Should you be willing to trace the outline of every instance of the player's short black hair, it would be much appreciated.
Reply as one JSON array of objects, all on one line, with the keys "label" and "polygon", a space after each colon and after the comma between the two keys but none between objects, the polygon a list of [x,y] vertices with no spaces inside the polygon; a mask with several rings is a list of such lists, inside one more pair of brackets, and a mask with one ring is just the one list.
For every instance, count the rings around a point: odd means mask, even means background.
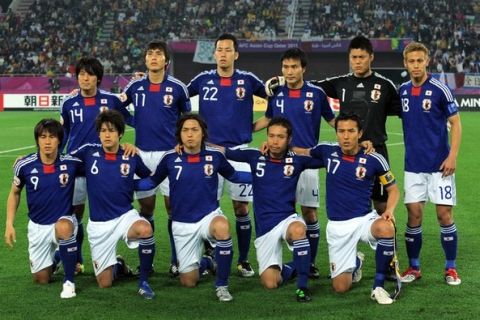
[{"label": "player's short black hair", "polygon": [[123,136],[123,135],[125,131],[125,120],[122,114],[119,111],[110,109],[99,113],[95,121],[95,125],[97,133],[100,133],[101,128],[103,123],[108,123],[112,125],[117,131],[119,135],[119,137]]},{"label": "player's short black hair", "polygon": [[50,119],[43,119],[39,121],[36,125],[34,129],[34,136],[37,147],[38,147],[38,140],[41,135],[45,132],[52,134],[58,138],[59,142],[59,144],[61,144],[64,136],[64,130],[62,124],[57,120],[49,118]]},{"label": "player's short black hair", "polygon": [[359,132],[363,130],[362,120],[360,118],[357,114],[353,113],[340,113],[335,119],[335,132],[337,129],[337,125],[339,121],[344,121],[351,120],[357,123],[357,127]]},{"label": "player's short black hair", "polygon": [[350,42],[348,49],[348,53],[350,53],[352,49],[361,49],[367,51],[370,55],[373,54],[373,47],[369,39],[362,35],[361,35],[354,37]]},{"label": "player's short black hair", "polygon": [[306,54],[302,49],[298,48],[292,48],[287,50],[282,54],[280,62],[281,61],[282,62],[286,59],[291,59],[300,60],[302,68],[305,68],[307,65],[307,59]]},{"label": "player's short black hair", "polygon": [[166,42],[161,40],[153,40],[149,42],[145,50],[145,55],[147,54],[148,50],[152,50],[159,49],[163,51],[165,58],[166,64],[168,64],[170,60],[170,52],[168,48],[168,46]]},{"label": "player's short black hair", "polygon": [[104,71],[103,65],[101,63],[97,58],[91,57],[82,57],[82,58],[78,60],[75,70],[77,80],[81,71],[84,70],[89,74],[91,75],[95,75],[97,78],[97,86],[99,86],[101,82],[103,77]]},{"label": "player's short black hair", "polygon": [[222,40],[229,40],[233,41],[234,47],[235,52],[238,52],[238,42],[237,38],[233,35],[228,33],[224,33],[217,38],[215,42],[215,49],[216,47],[218,42]]},{"label": "player's short black hair", "polygon": [[269,129],[269,128],[276,125],[276,126],[280,126],[286,128],[288,137],[289,139],[292,135],[293,131],[291,122],[286,118],[284,117],[278,116],[274,116],[270,121],[267,127],[267,134]]},{"label": "player's short black hair", "polygon": [[182,145],[183,143],[181,139],[181,131],[185,122],[188,120],[193,120],[197,121],[199,125],[202,130],[202,146],[203,148],[205,142],[208,138],[207,124],[206,123],[200,115],[196,113],[184,113],[178,120],[176,126],[175,136],[178,144]]}]

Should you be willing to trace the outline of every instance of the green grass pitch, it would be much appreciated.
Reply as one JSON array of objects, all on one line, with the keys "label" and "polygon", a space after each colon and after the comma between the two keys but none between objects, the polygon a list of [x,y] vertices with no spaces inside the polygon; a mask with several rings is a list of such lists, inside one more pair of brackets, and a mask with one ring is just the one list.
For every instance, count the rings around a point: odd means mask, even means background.
[{"label": "green grass pitch", "polygon": [[[466,113],[461,114],[463,126],[463,139],[457,169],[457,194],[458,204],[454,211],[459,234],[458,270],[463,282],[459,287],[446,286],[443,279],[444,258],[439,239],[439,230],[432,204],[427,206],[424,219],[424,243],[421,255],[423,278],[415,283],[404,285],[399,300],[390,306],[379,306],[369,298],[374,272],[374,252],[364,245],[358,246],[366,255],[363,280],[348,293],[342,295],[334,294],[330,286],[325,236],[325,212],[322,192],[319,214],[321,223],[321,240],[317,263],[321,271],[321,279],[310,282],[314,301],[309,304],[298,304],[294,297],[295,283],[291,282],[274,291],[267,291],[261,287],[258,276],[248,279],[237,277],[235,270],[236,253],[230,280],[230,288],[235,301],[228,303],[221,303],[215,298],[212,275],[202,279],[197,288],[192,289],[182,288],[177,280],[168,277],[169,251],[166,227],[166,216],[161,199],[157,201],[156,220],[157,253],[155,259],[155,273],[150,282],[157,295],[153,301],[145,301],[136,294],[137,284],[135,279],[120,281],[109,289],[99,289],[96,284],[91,265],[87,239],[84,244],[84,252],[86,263],[86,274],[76,278],[77,297],[69,300],[60,299],[61,275],[53,283],[44,286],[32,284],[28,263],[26,228],[27,218],[26,203],[24,194],[16,217],[17,244],[12,250],[4,244],[0,245],[0,319],[224,319],[476,319],[480,313],[478,288],[480,284],[480,235],[478,231],[479,208],[478,183],[480,179],[477,161],[479,155],[477,141],[479,134],[480,113]],[[34,151],[33,127],[41,118],[48,117],[58,118],[58,112],[0,112],[0,198],[2,202],[2,228],[4,228],[5,208],[12,177],[12,164],[16,157]],[[391,165],[401,189],[403,189],[403,141],[400,120],[392,117],[388,123]],[[402,269],[407,266],[404,239],[406,211],[401,202],[396,211],[398,230],[399,257]],[[120,242],[117,250],[135,267],[138,262],[137,253]],[[221,205],[234,227],[234,222],[230,200],[223,198]],[[321,140],[334,140],[334,131],[323,124]],[[265,132],[255,134],[254,147],[264,140]],[[255,251],[251,248],[250,259],[257,271]],[[133,131],[128,131],[124,141],[133,142]],[[321,192],[325,175],[321,171]],[[290,253],[285,251],[285,259],[290,260]],[[392,290],[393,283],[387,283],[387,289]]]}]

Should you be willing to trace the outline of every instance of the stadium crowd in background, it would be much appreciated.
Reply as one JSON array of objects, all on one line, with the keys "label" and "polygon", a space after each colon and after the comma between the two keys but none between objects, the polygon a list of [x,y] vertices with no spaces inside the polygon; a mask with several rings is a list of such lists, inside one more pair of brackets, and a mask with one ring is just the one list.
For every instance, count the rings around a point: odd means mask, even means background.
[{"label": "stadium crowd in background", "polygon": [[[284,32],[281,28],[282,14],[288,11],[290,0],[263,1],[259,2],[226,0],[215,2],[204,2],[197,0],[185,0],[169,1],[163,0],[135,1],[119,0],[107,2],[87,0],[82,2],[50,0],[41,2],[36,0],[24,18],[9,10],[0,15],[0,31],[3,41],[0,47],[0,74],[73,74],[74,63],[83,55],[92,55],[100,57],[107,73],[129,73],[143,68],[142,56],[142,45],[155,37],[167,40],[190,39],[213,39],[223,31],[232,32],[239,38],[250,39],[274,39]],[[412,4],[410,0],[379,1],[365,0],[356,2],[354,11],[348,2],[331,2],[323,0],[313,1],[309,12],[298,10],[296,18],[307,17],[304,38],[327,39],[351,38],[361,33],[371,38],[408,38],[425,43],[431,48],[432,59],[429,70],[436,72],[480,72],[480,55],[479,36],[474,27],[479,18],[480,6],[474,1],[424,1],[421,8]],[[113,24],[112,33],[101,40],[108,20]],[[89,16],[88,23],[80,23],[80,17]]]}]

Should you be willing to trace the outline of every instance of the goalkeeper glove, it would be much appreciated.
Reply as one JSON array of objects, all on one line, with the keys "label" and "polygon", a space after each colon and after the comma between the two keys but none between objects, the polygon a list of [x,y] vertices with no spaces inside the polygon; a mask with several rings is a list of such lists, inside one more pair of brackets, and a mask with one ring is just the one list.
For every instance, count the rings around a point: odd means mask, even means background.
[{"label": "goalkeeper glove", "polygon": [[274,95],[276,90],[279,86],[281,86],[285,85],[285,78],[282,76],[278,76],[271,78],[265,82],[265,91],[268,97],[269,96],[270,97]]}]

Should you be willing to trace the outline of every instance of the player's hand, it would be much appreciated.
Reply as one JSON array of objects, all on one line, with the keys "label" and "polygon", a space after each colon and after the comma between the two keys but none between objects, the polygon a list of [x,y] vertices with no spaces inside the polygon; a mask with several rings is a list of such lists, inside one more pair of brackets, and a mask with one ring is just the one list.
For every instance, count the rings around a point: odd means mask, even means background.
[{"label": "player's hand", "polygon": [[123,143],[121,146],[124,151],[124,155],[128,157],[134,156],[135,155],[139,153],[139,152],[135,145],[133,145],[129,143]]},{"label": "player's hand", "polygon": [[268,148],[267,142],[263,142],[259,148],[259,150],[263,155],[267,155],[269,149]]},{"label": "player's hand", "polygon": [[360,143],[360,146],[364,148],[364,154],[369,154],[375,152],[375,148],[373,147],[373,143],[369,140],[365,140]]},{"label": "player's hand", "polygon": [[275,76],[266,81],[265,86],[265,91],[268,97],[269,96],[270,97],[274,95],[276,90],[279,86],[281,86],[285,85],[285,78],[282,76]]},{"label": "player's hand", "polygon": [[6,226],[5,232],[5,236],[4,236],[6,244],[10,247],[13,248],[14,244],[16,241],[16,232],[14,227],[12,226]]},{"label": "player's hand", "polygon": [[134,72],[132,76],[131,81],[140,79],[141,78],[145,75],[145,72]]},{"label": "player's hand", "polygon": [[174,148],[177,154],[182,155],[183,151],[183,145],[179,144],[177,144]]},{"label": "player's hand", "polygon": [[456,165],[456,161],[455,157],[448,156],[442,163],[439,169],[442,173],[442,178],[447,176],[452,175],[455,173]]},{"label": "player's hand", "polygon": [[74,89],[68,94],[71,96],[78,94],[79,91],[81,91],[77,88],[75,89]]},{"label": "player's hand", "polygon": [[395,218],[393,212],[386,210],[381,216],[384,220],[389,221],[395,222]]},{"label": "player's hand", "polygon": [[122,92],[119,96],[119,98],[121,102],[125,102],[127,100],[127,96],[125,92]]}]

